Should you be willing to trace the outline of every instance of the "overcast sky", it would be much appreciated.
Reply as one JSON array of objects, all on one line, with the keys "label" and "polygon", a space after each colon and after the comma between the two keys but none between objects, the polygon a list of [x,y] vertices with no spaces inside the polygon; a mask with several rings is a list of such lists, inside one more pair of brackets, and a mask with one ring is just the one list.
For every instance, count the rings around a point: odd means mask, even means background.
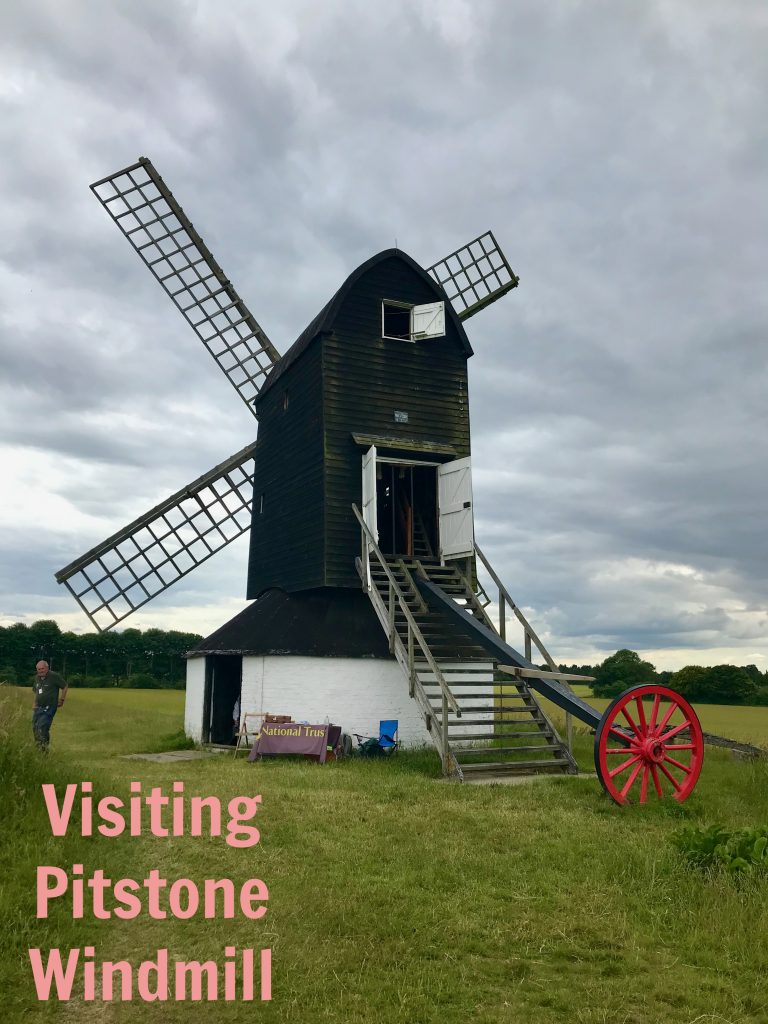
[{"label": "overcast sky", "polygon": [[[63,628],[92,628],[53,573],[152,505],[254,439],[255,421],[91,194],[87,185],[144,155],[151,158],[280,352],[284,351],[353,268],[394,242],[425,266],[491,227],[520,278],[519,288],[466,324],[475,353],[469,364],[477,540],[558,660],[593,661],[624,645],[641,651],[660,668],[728,660],[768,667],[767,440],[768,6],[761,0],[305,0],[271,3],[198,0],[6,0],[0,7],[0,625],[54,616]],[[124,623],[211,632],[244,605],[248,541],[241,539]]]}]

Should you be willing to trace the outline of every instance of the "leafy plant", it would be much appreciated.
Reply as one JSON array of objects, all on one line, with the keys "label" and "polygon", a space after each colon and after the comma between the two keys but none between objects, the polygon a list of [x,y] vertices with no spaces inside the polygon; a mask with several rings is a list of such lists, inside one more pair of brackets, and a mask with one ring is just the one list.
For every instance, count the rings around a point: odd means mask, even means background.
[{"label": "leafy plant", "polygon": [[752,828],[730,829],[720,825],[715,825],[708,828],[684,827],[673,834],[671,841],[691,866],[703,869],[725,869],[734,874],[758,873],[768,870],[768,825]]}]

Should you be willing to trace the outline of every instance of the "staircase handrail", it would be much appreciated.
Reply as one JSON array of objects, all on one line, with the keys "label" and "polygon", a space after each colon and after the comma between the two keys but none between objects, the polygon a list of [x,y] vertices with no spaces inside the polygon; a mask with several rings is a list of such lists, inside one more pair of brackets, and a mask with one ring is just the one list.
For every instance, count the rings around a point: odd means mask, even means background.
[{"label": "staircase handrail", "polygon": [[[523,627],[525,640],[525,657],[531,662],[531,642],[533,642],[541,655],[553,673],[559,673],[559,668],[526,618],[515,602],[479,547],[475,543],[475,553],[480,560],[499,590],[499,634],[502,640],[506,640],[505,618],[506,614],[505,608],[507,604]],[[566,734],[566,744],[569,757],[573,758],[573,729],[572,714],[567,710],[565,714]],[[569,681],[564,680],[564,684],[568,689],[572,689]]]},{"label": "staircase handrail", "polygon": [[[352,509],[362,529],[369,552],[373,553],[386,575],[393,594],[408,624],[412,634],[436,679],[444,697],[457,716],[461,717],[461,710],[427,644],[408,606],[400,587],[385,560],[372,533],[354,502]],[[402,643],[395,630],[394,635],[394,642]]]},{"label": "staircase handrail", "polygon": [[[499,590],[499,594],[503,601],[512,611],[523,627],[526,635],[535,645],[543,658],[553,672],[559,672],[559,668],[526,618],[515,602],[479,547],[475,544],[475,552]],[[504,606],[500,600],[500,618],[504,613]],[[505,636],[502,631],[502,638]]]}]

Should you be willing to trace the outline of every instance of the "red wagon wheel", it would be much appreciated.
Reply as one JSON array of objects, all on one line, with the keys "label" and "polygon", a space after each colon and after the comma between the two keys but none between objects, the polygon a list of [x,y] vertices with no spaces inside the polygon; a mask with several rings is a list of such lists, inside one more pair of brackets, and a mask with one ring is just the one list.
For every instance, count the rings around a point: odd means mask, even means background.
[{"label": "red wagon wheel", "polygon": [[646,803],[650,795],[661,799],[668,795],[680,802],[685,801],[694,789],[703,764],[704,742],[701,726],[694,710],[686,700],[668,687],[652,684],[645,684],[625,690],[609,705],[597,729],[595,744],[595,765],[598,776],[604,788],[614,801],[622,805],[635,802]]}]

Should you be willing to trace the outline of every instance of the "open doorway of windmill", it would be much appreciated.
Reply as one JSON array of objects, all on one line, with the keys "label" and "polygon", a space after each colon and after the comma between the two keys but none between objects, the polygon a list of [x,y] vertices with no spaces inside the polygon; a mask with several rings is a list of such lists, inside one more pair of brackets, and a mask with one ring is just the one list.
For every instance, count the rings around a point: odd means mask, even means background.
[{"label": "open doorway of windmill", "polygon": [[428,464],[379,461],[376,467],[376,503],[379,546],[383,554],[422,559],[437,558],[438,549],[437,466]]},{"label": "open doorway of windmill", "polygon": [[374,537],[383,555],[421,559],[438,558],[442,561],[471,557],[474,552],[474,532],[470,457],[464,457],[441,463],[378,456],[376,446],[371,446],[362,457],[362,516],[367,529]]},{"label": "open doorway of windmill", "polygon": [[242,674],[242,657],[238,655],[209,655],[206,659],[203,729],[202,742],[220,745],[229,745],[235,743],[234,715],[235,705],[240,703]]}]

